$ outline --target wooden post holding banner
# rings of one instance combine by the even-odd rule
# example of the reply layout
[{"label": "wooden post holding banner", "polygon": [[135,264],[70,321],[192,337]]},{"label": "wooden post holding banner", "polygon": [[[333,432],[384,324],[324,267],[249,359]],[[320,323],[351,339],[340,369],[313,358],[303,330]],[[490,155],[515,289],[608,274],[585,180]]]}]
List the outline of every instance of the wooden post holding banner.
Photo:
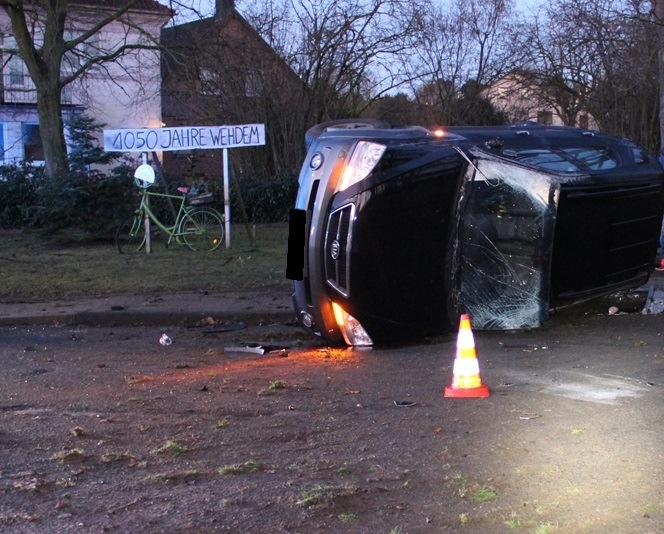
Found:
[{"label": "wooden post holding banner", "polygon": [[[135,171],[134,177],[148,183],[153,183],[155,178],[154,170],[152,168],[148,163],[147,157],[147,153],[143,151],[142,156],[143,164]],[[145,240],[145,246],[146,254],[151,254],[151,232],[150,219],[146,210],[144,218]],[[146,197],[146,204],[149,203],[149,197]]]},{"label": "wooden post holding banner", "polygon": [[[224,214],[225,220],[226,248],[230,248],[230,217],[228,149],[241,147],[265,145],[265,124],[245,124],[243,125],[206,126],[189,126],[162,128],[148,128],[109,130],[104,130],[103,134],[105,151],[121,152],[144,152],[144,167],[147,161],[145,151],[174,151],[198,149],[223,149]],[[149,239],[148,225],[150,221],[146,220],[146,239]],[[146,244],[149,250],[149,240]]]},{"label": "wooden post holding banner", "polygon": [[223,182],[224,204],[225,235],[225,239],[226,249],[230,248],[230,220],[229,179],[229,168],[228,149],[224,148],[223,151]]}]

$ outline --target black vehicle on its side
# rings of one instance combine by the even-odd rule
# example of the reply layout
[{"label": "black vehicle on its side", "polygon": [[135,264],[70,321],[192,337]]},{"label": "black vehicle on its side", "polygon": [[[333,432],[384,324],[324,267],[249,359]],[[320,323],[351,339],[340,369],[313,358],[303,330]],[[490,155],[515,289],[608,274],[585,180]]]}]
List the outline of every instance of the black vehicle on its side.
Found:
[{"label": "black vehicle on its side", "polygon": [[287,276],[294,280],[294,306],[302,326],[328,341],[353,345],[369,345],[441,333],[456,327],[460,313],[468,313],[477,329],[521,329],[541,326],[553,308],[645,284],[653,268],[664,207],[664,173],[657,160],[628,140],[578,128],[542,126],[528,122],[500,127],[456,127],[435,131],[419,127],[391,128],[373,123],[340,121],[311,129],[310,146],[300,176],[296,207],[291,213]]}]

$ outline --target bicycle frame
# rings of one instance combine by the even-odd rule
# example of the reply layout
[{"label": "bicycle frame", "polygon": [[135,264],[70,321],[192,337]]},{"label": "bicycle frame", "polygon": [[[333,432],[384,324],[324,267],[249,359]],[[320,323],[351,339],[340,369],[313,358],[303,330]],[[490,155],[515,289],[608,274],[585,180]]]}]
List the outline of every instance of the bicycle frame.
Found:
[{"label": "bicycle frame", "polygon": [[[179,231],[180,224],[184,215],[188,213],[191,208],[186,205],[187,196],[150,192],[145,187],[142,191],[142,196],[141,201],[136,213],[143,218],[146,213],[152,222],[153,222],[163,231],[169,235],[167,245],[170,245],[173,239],[177,239],[184,234]],[[158,218],[149,206],[149,197],[158,197],[176,199],[180,201],[178,212],[173,225],[168,226],[158,219]]]},{"label": "bicycle frame", "polygon": [[[198,205],[191,206],[186,203],[191,200],[197,200],[200,205],[201,196],[192,199],[186,195],[151,192],[147,191],[151,184],[137,178],[136,183],[141,190],[141,197],[140,202],[134,213],[121,222],[116,231],[116,247],[119,253],[135,253],[144,248],[147,253],[151,252],[151,221],[162,231],[168,234],[167,247],[174,241],[197,251],[211,251],[216,249],[222,241],[224,234],[223,218],[213,207]],[[173,210],[174,220],[172,224],[167,224],[158,218],[156,211],[161,212],[150,205],[150,197],[167,200]],[[188,191],[184,188],[178,188],[179,192],[184,193]],[[177,203],[177,213],[174,207]],[[166,219],[170,222],[170,216]]]}]

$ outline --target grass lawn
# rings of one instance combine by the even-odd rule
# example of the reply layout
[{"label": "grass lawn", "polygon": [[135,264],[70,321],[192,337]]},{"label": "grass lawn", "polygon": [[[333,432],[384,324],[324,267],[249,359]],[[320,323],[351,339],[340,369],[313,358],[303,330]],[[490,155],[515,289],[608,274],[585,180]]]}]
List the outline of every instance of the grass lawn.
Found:
[{"label": "grass lawn", "polygon": [[0,267],[2,275],[0,302],[35,301],[115,294],[190,291],[233,291],[271,289],[288,289],[292,283],[285,278],[288,230],[288,223],[256,225],[256,244],[251,247],[244,225],[233,225],[231,229],[231,247],[226,250],[224,242],[215,252],[195,252],[183,245],[171,245],[168,249],[158,242],[154,245],[152,254],[120,255],[112,241],[94,242],[75,241],[69,236],[50,236],[31,230],[0,230]]}]

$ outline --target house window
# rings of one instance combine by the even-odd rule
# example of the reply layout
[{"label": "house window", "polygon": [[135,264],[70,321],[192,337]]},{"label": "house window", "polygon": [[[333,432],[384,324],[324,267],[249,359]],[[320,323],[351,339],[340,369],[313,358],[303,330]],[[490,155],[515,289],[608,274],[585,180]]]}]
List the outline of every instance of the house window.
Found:
[{"label": "house window", "polygon": [[28,123],[24,123],[22,126],[22,131],[24,151],[24,160],[33,162],[38,161],[44,161],[45,159],[42,140],[38,124]]},{"label": "house window", "polygon": [[263,77],[261,71],[254,69],[249,69],[245,74],[245,96],[249,98],[258,97],[262,94],[263,90]]},{"label": "house window", "polygon": [[221,95],[221,85],[219,72],[202,66],[199,70],[200,88],[200,95],[208,95],[217,96]]},{"label": "house window", "polygon": [[24,65],[23,61],[18,58],[12,58],[9,62],[8,66],[6,82],[8,86],[12,87],[20,86],[24,86],[24,79],[25,75],[24,70]]},{"label": "house window", "polygon": [[[88,60],[96,57],[101,54],[101,43],[100,34],[98,33],[91,36],[79,46],[81,50],[84,57]],[[94,69],[97,66],[93,66]]]},{"label": "house window", "polygon": [[[99,66],[95,64],[89,66],[89,62],[94,58],[103,54],[100,50],[100,38],[99,34],[94,34],[85,41],[77,45],[74,49],[67,51],[62,60],[62,71],[63,75],[70,75],[82,67],[88,65],[88,70],[92,72],[99,72]],[[66,42],[72,41],[78,38],[82,32],[75,30],[65,30],[63,36]]]},{"label": "house window", "polygon": [[553,124],[553,115],[551,111],[538,111],[537,114],[537,123],[539,124],[548,126]]},{"label": "house window", "polygon": [[588,129],[589,125],[589,118],[587,114],[582,114],[579,116],[578,123],[579,127],[583,128],[584,129]]},{"label": "house window", "polygon": [[512,121],[517,122],[528,121],[530,117],[529,110],[525,108],[519,107],[514,107],[512,111]]},{"label": "house window", "polygon": [[28,74],[27,69],[22,59],[14,55],[8,59],[3,68],[4,97],[6,103],[36,103],[36,94],[32,80]]}]

